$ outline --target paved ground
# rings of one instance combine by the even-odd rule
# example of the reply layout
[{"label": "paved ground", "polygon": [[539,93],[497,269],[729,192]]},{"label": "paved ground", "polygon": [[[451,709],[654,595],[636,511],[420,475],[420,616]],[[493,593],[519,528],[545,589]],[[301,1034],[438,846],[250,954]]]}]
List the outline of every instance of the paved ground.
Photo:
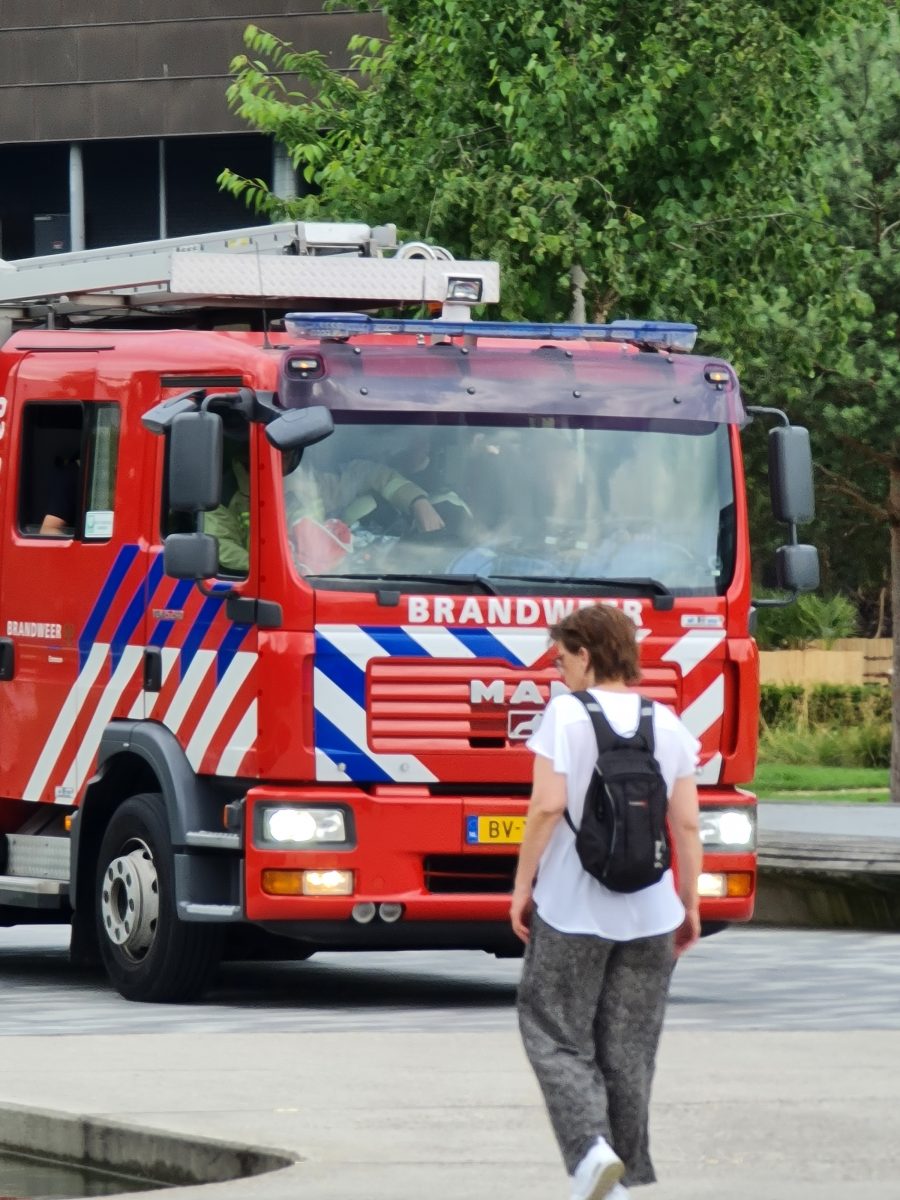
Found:
[{"label": "paved ground", "polygon": [[[169,1193],[186,1200],[565,1200],[567,1190],[536,1088],[521,1052],[510,1005],[518,965],[503,962],[485,986],[468,957],[411,985],[391,963],[335,963],[324,956],[297,967],[252,967],[249,995],[239,968],[228,968],[212,1005],[202,1010],[128,1005],[83,976],[70,987],[58,948],[25,957],[12,935],[0,930],[0,985],[0,1070],[0,1100],[132,1122],[141,1127],[284,1148],[304,1161],[272,1175]],[[709,938],[679,969],[659,1064],[653,1113],[654,1152],[662,1183],[635,1193],[644,1200],[897,1200],[900,1195],[900,1071],[900,942],[890,935],[770,933],[749,929]],[[866,808],[851,818],[870,837],[872,818],[894,820],[893,812]],[[836,814],[819,808],[808,819],[829,823]],[[427,1023],[411,1007],[411,994],[429,1014]],[[772,806],[762,806],[761,827],[766,831]],[[296,995],[300,978],[309,991]]]},{"label": "paved ground", "polygon": [[[189,1006],[147,1005],[125,1002],[99,975],[73,971],[68,963],[63,929],[0,931],[0,1061],[14,1036],[137,1035],[178,1032],[227,1038],[250,1031],[262,1033],[458,1033],[507,1032],[516,1028],[512,1008],[521,965],[475,952],[324,954],[299,964],[228,964],[203,1004]],[[772,930],[734,927],[703,942],[679,964],[674,980],[666,1027],[674,1031],[838,1032],[844,1030],[900,1030],[900,935],[874,933]],[[0,1068],[0,1100],[4,1095]]]},{"label": "paved ground", "polygon": [[795,832],[808,834],[813,840],[818,834],[900,839],[900,805],[876,804],[837,804],[765,803],[758,805],[760,839],[768,833]]},{"label": "paved ground", "polygon": [[[542,1108],[514,1031],[487,1033],[384,1033],[242,1034],[225,1038],[182,1034],[100,1037],[14,1038],[3,1044],[3,1094],[14,1102],[130,1120],[147,1127],[288,1149],[307,1161],[272,1175],[178,1192],[182,1200],[496,1200],[564,1200],[566,1189]],[[664,1037],[654,1107],[654,1153],[663,1183],[637,1194],[650,1200],[896,1200],[900,1175],[900,1143],[896,1135],[900,1032],[755,1033],[706,1031],[672,1031]]]}]

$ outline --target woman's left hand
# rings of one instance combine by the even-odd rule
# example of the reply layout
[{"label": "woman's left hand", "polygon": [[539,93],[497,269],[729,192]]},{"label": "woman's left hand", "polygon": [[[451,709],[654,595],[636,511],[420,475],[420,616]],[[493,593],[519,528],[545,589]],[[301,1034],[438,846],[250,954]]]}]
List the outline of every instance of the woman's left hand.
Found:
[{"label": "woman's left hand", "polygon": [[675,932],[674,945],[676,958],[680,956],[696,944],[700,938],[701,926],[698,906],[695,905],[686,909],[686,914],[683,923]]},{"label": "woman's left hand", "polygon": [[531,888],[514,890],[511,903],[510,918],[513,930],[517,937],[525,943],[529,942],[531,920],[534,912],[534,908]]}]

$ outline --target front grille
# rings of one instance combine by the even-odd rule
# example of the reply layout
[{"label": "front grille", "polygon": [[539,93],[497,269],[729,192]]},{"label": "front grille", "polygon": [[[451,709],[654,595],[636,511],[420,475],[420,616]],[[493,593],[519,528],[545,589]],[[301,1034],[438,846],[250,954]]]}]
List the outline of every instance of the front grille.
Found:
[{"label": "front grille", "polygon": [[517,855],[435,855],[424,858],[424,880],[426,890],[433,894],[458,894],[462,893],[499,894],[508,894],[512,892],[517,860]]},{"label": "front grille", "polygon": [[[531,669],[514,667],[509,664],[385,659],[373,659],[368,666],[368,690],[369,746],[377,753],[413,753],[441,750],[499,749],[508,745],[522,745],[531,728],[530,719],[541,711],[532,700],[512,700],[523,679],[534,682],[545,705],[550,697],[551,683],[558,681],[558,673],[553,668]],[[644,667],[639,692],[678,710],[679,676],[676,666],[663,664]],[[489,680],[503,687],[503,703],[471,701],[470,691],[473,680]],[[518,738],[509,739],[510,731],[520,733]]]}]

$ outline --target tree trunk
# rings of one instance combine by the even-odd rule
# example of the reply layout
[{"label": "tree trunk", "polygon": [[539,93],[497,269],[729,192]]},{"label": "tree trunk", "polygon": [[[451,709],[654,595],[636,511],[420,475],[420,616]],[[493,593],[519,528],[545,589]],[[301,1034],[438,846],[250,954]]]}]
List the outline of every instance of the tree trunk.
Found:
[{"label": "tree trunk", "polygon": [[892,700],[892,733],[890,787],[892,803],[900,804],[900,465],[895,464],[890,467],[889,503],[891,552],[891,611],[892,633],[892,674],[891,678]]},{"label": "tree trunk", "polygon": [[570,277],[572,292],[571,322],[579,324],[586,324],[586,312],[584,292],[584,288],[587,282],[587,277],[582,267],[578,264],[574,264],[570,271]]}]

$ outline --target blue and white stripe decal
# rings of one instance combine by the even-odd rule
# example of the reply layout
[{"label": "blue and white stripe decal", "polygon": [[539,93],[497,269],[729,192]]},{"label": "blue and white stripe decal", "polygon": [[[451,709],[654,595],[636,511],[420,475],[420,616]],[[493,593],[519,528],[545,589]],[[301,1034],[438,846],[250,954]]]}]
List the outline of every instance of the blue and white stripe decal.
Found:
[{"label": "blue and white stripe decal", "polygon": [[437,782],[437,777],[417,757],[406,754],[378,754],[369,748],[366,729],[365,686],[367,664],[375,658],[474,660],[501,662],[512,667],[529,667],[544,655],[548,647],[546,630],[521,627],[476,628],[414,625],[391,627],[380,626],[320,625],[316,629],[316,669],[314,675],[315,730],[317,779],[321,781],[394,782]]},{"label": "blue and white stripe decal", "polygon": [[[88,775],[103,734],[128,689],[140,675],[144,652],[144,621],[159,593],[167,594],[165,608],[180,613],[194,587],[190,581],[166,583],[162,554],[146,556],[146,573],[129,582],[125,607],[112,629],[104,625],[138,557],[141,547],[129,543],[118,550],[78,636],[79,671],[62,703],[24,789],[24,799],[38,802],[53,783],[57,802],[71,804]],[[151,716],[184,737],[188,760],[198,770],[211,744],[257,660],[256,650],[245,650],[252,626],[230,624],[215,647],[200,649],[223,602],[229,585],[215,584],[217,594],[206,600],[194,617],[181,647],[167,644],[177,624],[174,620],[158,620],[148,644],[161,649],[163,685],[176,669],[179,687],[161,712],[162,692],[137,692],[128,712],[129,719],[140,720]],[[220,756],[217,774],[236,774],[257,736],[257,701],[250,700],[228,745]],[[207,703],[188,728],[184,725],[202,683],[214,668],[216,685]],[[66,749],[80,720],[84,726],[77,747]],[[109,641],[96,641],[102,630]]]},{"label": "blue and white stripe decal", "polygon": [[79,654],[79,670],[83,670],[96,639],[97,634],[122,583],[138,553],[138,545],[129,544],[120,549],[81,633],[78,640]]}]

